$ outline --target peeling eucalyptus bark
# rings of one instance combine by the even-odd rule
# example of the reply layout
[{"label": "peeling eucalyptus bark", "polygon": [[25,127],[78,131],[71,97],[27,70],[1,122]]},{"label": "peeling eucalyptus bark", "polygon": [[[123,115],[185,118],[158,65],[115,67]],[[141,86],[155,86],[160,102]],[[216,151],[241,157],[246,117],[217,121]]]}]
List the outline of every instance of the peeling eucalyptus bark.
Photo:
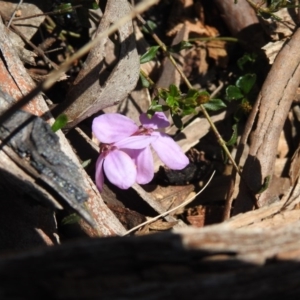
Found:
[{"label": "peeling eucalyptus bark", "polygon": [[239,191],[234,208],[234,214],[247,211],[252,209],[253,203],[251,199],[249,187],[253,194],[257,194],[257,202],[258,206],[264,206],[276,196],[268,189],[260,194],[260,192],[267,178],[272,177],[279,138],[281,132],[295,94],[300,82],[300,53],[299,49],[300,37],[300,29],[297,29],[290,41],[286,43],[282,49],[278,54],[258,96],[254,107],[248,120],[238,148],[237,159],[237,163],[245,150],[247,142],[249,145],[249,152],[243,168],[242,174],[249,188],[248,189],[242,181],[239,186]]},{"label": "peeling eucalyptus bark", "polygon": [[[61,150],[58,137],[51,129],[50,125],[38,117],[24,111],[16,111],[9,119],[0,125],[0,132],[1,146],[2,150],[26,172],[31,174],[36,180],[40,180],[46,187],[50,188],[61,197],[65,205],[69,206],[91,224],[95,224],[94,223],[88,212],[84,208],[83,203],[89,198],[86,192],[76,166]],[[2,110],[6,109],[14,103],[14,99],[0,90],[0,106]],[[7,144],[12,151],[6,148]]]},{"label": "peeling eucalyptus bark", "polygon": [[[69,121],[67,127],[73,127],[84,119],[105,108],[116,104],[125,99],[129,93],[133,90],[136,85],[139,75],[140,64],[139,63],[139,57],[137,51],[132,22],[130,21],[118,29],[118,44],[114,50],[109,47],[106,47],[109,42],[109,38],[107,37],[101,40],[90,52],[85,62],[83,67],[68,94],[66,102],[62,105],[67,107],[64,112],[67,116]],[[130,13],[130,6],[126,0],[108,0],[104,15],[97,30],[97,35],[104,31],[113,23],[124,16]],[[105,66],[105,58],[109,51],[119,51],[116,58],[117,62],[112,71],[109,71],[109,67]],[[102,78],[105,74],[105,79]]]}]

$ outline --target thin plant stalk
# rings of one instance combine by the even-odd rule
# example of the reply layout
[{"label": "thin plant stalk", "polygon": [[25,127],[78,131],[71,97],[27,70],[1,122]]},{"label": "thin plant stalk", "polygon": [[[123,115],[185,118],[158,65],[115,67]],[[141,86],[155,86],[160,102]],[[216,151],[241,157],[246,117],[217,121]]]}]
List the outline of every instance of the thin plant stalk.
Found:
[{"label": "thin plant stalk", "polygon": [[[161,48],[162,50],[169,59],[179,73],[182,78],[189,89],[193,89],[193,87],[190,82],[176,62],[172,55],[168,50],[167,47],[161,40],[151,29],[147,24],[145,20],[139,15],[136,17],[141,21],[144,26],[147,26],[147,28],[153,38]],[[200,104],[199,106],[203,114],[209,123],[216,137],[218,142],[228,157],[234,167],[240,176],[241,176],[241,174],[240,170],[230,152],[227,146],[225,141],[224,141],[215,125],[211,119],[208,113],[203,104]]]}]

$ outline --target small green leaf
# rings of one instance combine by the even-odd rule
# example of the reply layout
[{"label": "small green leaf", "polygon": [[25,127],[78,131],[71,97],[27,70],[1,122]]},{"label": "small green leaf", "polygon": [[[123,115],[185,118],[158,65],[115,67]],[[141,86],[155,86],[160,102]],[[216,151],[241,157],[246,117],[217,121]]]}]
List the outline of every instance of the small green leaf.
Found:
[{"label": "small green leaf", "polygon": [[151,86],[150,82],[148,81],[144,75],[140,73],[140,77],[142,85],[144,88],[147,88]]},{"label": "small green leaf", "polygon": [[206,109],[212,111],[216,111],[221,109],[227,107],[225,103],[220,99],[211,99],[210,101],[202,105],[206,108]]},{"label": "small green leaf", "polygon": [[169,106],[165,105],[159,104],[158,99],[154,98],[152,101],[150,106],[147,112],[148,117],[151,118],[155,112],[160,112],[169,110]]},{"label": "small green leaf", "polygon": [[235,144],[236,144],[238,135],[237,132],[237,124],[234,124],[232,127],[233,131],[232,135],[229,141],[226,142],[227,147],[228,146],[231,146]]},{"label": "small green leaf", "polygon": [[245,64],[249,62],[252,63],[256,62],[257,54],[253,53],[247,53],[242,56],[242,57],[238,59],[237,64],[239,68],[243,71],[244,69]]},{"label": "small green leaf", "polygon": [[178,104],[178,101],[177,103],[176,98],[170,95],[169,95],[166,100],[167,105],[170,107],[172,107]]},{"label": "small green leaf", "polygon": [[97,2],[95,0],[92,4],[92,9],[96,10],[99,9],[99,6]]},{"label": "small green leaf", "polygon": [[172,83],[169,87],[169,92],[171,96],[176,97],[176,96],[180,96],[180,92],[177,86],[173,84]]},{"label": "small green leaf", "polygon": [[147,24],[142,27],[142,31],[149,34],[151,30],[153,32],[157,27],[157,26],[153,21],[149,20],[145,23]]},{"label": "small green leaf", "polygon": [[189,89],[187,93],[186,98],[191,98],[196,99],[200,93],[198,90],[194,89]]},{"label": "small green leaf", "polygon": [[62,3],[56,7],[54,11],[55,13],[60,14],[66,13],[68,12],[72,12],[73,8],[72,9],[72,4],[70,3]]},{"label": "small green leaf", "polygon": [[238,87],[231,85],[226,88],[226,99],[229,101],[233,100],[237,100],[243,98],[244,96]]},{"label": "small green leaf", "polygon": [[160,104],[154,104],[156,105],[151,105],[149,109],[155,112],[158,111],[162,111],[162,105]]},{"label": "small green leaf", "polygon": [[151,109],[148,109],[146,113],[147,113],[147,116],[150,120],[152,118],[155,113],[155,111]]},{"label": "small green leaf", "polygon": [[169,95],[169,91],[168,91],[164,89],[159,89],[158,91],[159,97],[165,100],[166,100]]},{"label": "small green leaf", "polygon": [[258,194],[260,194],[266,190],[269,186],[271,178],[271,175],[267,175],[264,179],[264,181],[260,189],[257,193]]},{"label": "small green leaf", "polygon": [[182,114],[183,116],[190,115],[196,113],[195,109],[191,107],[187,107],[182,110]]},{"label": "small green leaf", "polygon": [[237,80],[236,85],[244,94],[248,94],[251,90],[256,81],[256,74],[247,74],[243,76],[242,76]]},{"label": "small green leaf", "polygon": [[185,49],[189,49],[193,47],[193,44],[189,43],[191,42],[185,41],[181,41],[181,42],[177,44],[172,46],[173,47],[168,48],[169,52],[176,53],[177,53]]},{"label": "small green leaf", "polygon": [[62,115],[59,115],[51,127],[52,131],[55,132],[63,128],[67,123],[68,119],[66,115],[64,114],[60,114]]},{"label": "small green leaf", "polygon": [[91,159],[90,159],[83,161],[81,165],[82,165],[83,168],[85,168],[91,163]]},{"label": "small green leaf", "polygon": [[140,64],[143,64],[150,61],[155,57],[157,52],[160,47],[161,46],[153,46],[149,48],[149,50],[140,57]]},{"label": "small green leaf", "polygon": [[174,123],[174,124],[177,128],[181,129],[183,125],[181,118],[178,114],[172,114],[171,117],[172,115],[172,119]]},{"label": "small green leaf", "polygon": [[81,219],[80,216],[75,213],[71,214],[62,219],[62,225],[68,225],[78,223],[80,220]]}]

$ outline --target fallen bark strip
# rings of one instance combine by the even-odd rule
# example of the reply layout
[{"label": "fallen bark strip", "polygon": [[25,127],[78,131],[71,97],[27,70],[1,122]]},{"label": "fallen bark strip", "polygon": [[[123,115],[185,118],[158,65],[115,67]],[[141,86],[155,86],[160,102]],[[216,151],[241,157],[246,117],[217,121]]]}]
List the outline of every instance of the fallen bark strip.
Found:
[{"label": "fallen bark strip", "polygon": [[[126,98],[136,85],[139,75],[140,66],[133,29],[132,21],[129,21],[118,29],[119,39],[119,44],[116,49],[112,49],[107,46],[110,37],[103,38],[90,52],[83,67],[79,73],[67,96],[67,102],[61,106],[68,105],[64,112],[68,118],[68,122],[67,127],[72,128],[81,121],[105,108],[118,103]],[[109,0],[107,3],[104,15],[97,30],[97,35],[102,33],[114,23],[131,12],[131,8],[126,0]],[[111,54],[112,51],[117,52],[116,62],[112,62],[108,69],[106,66],[105,57]],[[115,63],[115,65],[112,71],[108,70]]]},{"label": "fallen bark strip", "polygon": [[[79,173],[82,178],[82,182],[85,187],[85,192],[89,195],[89,199],[87,203],[87,207],[94,220],[97,225],[94,229],[85,222],[81,222],[81,226],[86,233],[91,236],[105,236],[125,233],[125,229],[114,215],[108,208],[103,201],[97,189],[92,181],[83,168],[64,135],[60,132],[57,133],[60,139],[61,148],[65,153],[76,165]],[[15,50],[7,34],[7,30],[0,19],[0,49],[1,53],[0,66],[0,89],[8,94],[17,100],[30,92],[35,86],[33,81],[26,71]],[[48,113],[48,108],[42,96],[37,96],[23,109],[35,115],[42,116]],[[49,120],[53,122],[53,119]]]},{"label": "fallen bark strip", "polygon": [[156,234],[140,237],[95,239],[79,241],[49,248],[36,250],[18,255],[0,258],[0,292],[1,298],[41,299],[46,296],[55,299],[99,298],[106,299],[187,299],[191,297],[199,299],[255,299],[268,296],[284,297],[299,297],[300,293],[299,277],[300,273],[300,221],[292,225],[274,230],[250,229],[229,229],[223,224],[197,229],[190,228],[178,230],[173,233]]},{"label": "fallen bark strip", "polygon": [[[248,120],[238,148],[237,159],[239,165],[239,159],[246,148],[246,144],[249,143],[249,152],[243,169],[242,174],[248,186],[254,194],[258,194],[267,178],[272,178],[276,156],[279,137],[295,94],[300,82],[300,54],[299,50],[300,36],[300,29],[297,29],[289,42],[287,42],[277,56],[259,94],[250,116]],[[239,191],[234,208],[233,215],[253,209],[252,208],[253,204],[249,190],[242,181],[239,187]],[[276,195],[272,194],[272,190],[268,189],[257,197],[259,206],[264,206]]]},{"label": "fallen bark strip", "polygon": [[[252,49],[259,49],[266,44],[263,31],[256,13],[252,7],[245,1],[237,1],[237,2],[229,0],[213,0],[220,12],[220,14],[227,26],[233,36],[237,37],[245,48]],[[260,0],[253,0],[259,4]]]}]

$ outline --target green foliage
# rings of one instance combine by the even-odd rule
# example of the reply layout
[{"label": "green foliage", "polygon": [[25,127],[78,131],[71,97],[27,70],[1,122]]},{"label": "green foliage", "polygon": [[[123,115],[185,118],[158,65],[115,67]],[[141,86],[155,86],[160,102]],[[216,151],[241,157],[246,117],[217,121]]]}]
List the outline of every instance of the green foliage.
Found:
[{"label": "green foliage", "polygon": [[97,8],[98,10],[99,6],[97,2],[95,1],[93,1],[92,4],[92,9],[96,10]]},{"label": "green foliage", "polygon": [[183,124],[181,118],[178,114],[171,114],[172,118],[173,121],[175,126],[178,128],[182,128],[183,126]]},{"label": "green foliage", "polygon": [[255,63],[257,58],[257,54],[253,53],[245,53],[242,57],[238,59],[237,63],[239,68],[240,68],[240,70],[244,71],[245,65],[249,63],[253,64],[254,63]]},{"label": "green foliage", "polygon": [[246,75],[239,77],[235,84],[236,85],[231,85],[226,88],[226,99],[229,101],[235,100],[246,99],[248,95],[252,89],[256,81],[256,74],[246,74]]},{"label": "green foliage", "polygon": [[149,88],[151,85],[151,84],[147,79],[141,72],[140,75],[140,79],[143,87],[145,88]]},{"label": "green foliage", "polygon": [[159,50],[160,46],[153,46],[149,48],[149,50],[140,57],[140,64],[143,64],[150,61],[155,57],[158,50]]},{"label": "green foliage", "polygon": [[238,87],[243,94],[246,95],[250,92],[254,85],[256,81],[256,74],[247,74],[243,76],[242,76],[238,79],[236,83],[236,87]]},{"label": "green foliage", "polygon": [[243,98],[243,94],[237,86],[236,86],[231,85],[226,88],[226,99],[229,101],[234,100],[238,100],[242,98]]},{"label": "green foliage", "polygon": [[153,21],[149,20],[145,22],[147,23],[142,27],[142,31],[149,34],[154,31],[157,27],[157,26]]},{"label": "green foliage", "polygon": [[252,105],[250,100],[250,96],[254,85],[256,81],[256,74],[246,74],[239,77],[236,82],[235,85],[231,85],[226,88],[226,99],[229,101],[239,101],[239,108],[236,112],[234,116],[235,123],[232,128],[233,129],[233,133],[230,139],[226,144],[227,146],[231,146],[235,144],[237,140],[237,125],[241,118],[244,114],[248,114],[252,109]]},{"label": "green foliage", "polygon": [[168,48],[168,51],[173,53],[177,53],[185,49],[189,49],[193,47],[193,44],[189,43],[191,42],[185,41],[181,41],[181,42]]},{"label": "green foliage", "polygon": [[261,194],[263,192],[268,188],[270,183],[271,177],[272,176],[268,175],[264,178],[264,181],[260,189],[257,193],[257,194]]},{"label": "green foliage", "polygon": [[284,8],[293,8],[298,7],[300,6],[296,4],[295,0],[262,0],[261,3],[257,4],[258,3],[251,1],[253,0],[246,0],[255,10],[257,14],[266,19],[271,18],[271,16],[274,20],[278,21],[282,21],[279,17],[274,14],[276,12]]},{"label": "green foliage", "polygon": [[226,108],[226,104],[220,99],[211,99],[210,101],[204,104],[204,107],[208,110],[213,111],[217,111],[221,109]]},{"label": "green foliage", "polygon": [[68,119],[66,115],[64,114],[60,114],[62,115],[59,115],[51,127],[52,131],[55,132],[63,128],[67,123]]},{"label": "green foliage", "polygon": [[230,146],[234,145],[237,141],[238,135],[238,130],[237,123],[232,126],[233,132],[231,137],[229,141],[226,142],[227,147],[228,146]]},{"label": "green foliage", "polygon": [[63,3],[59,4],[59,5],[55,7],[54,12],[60,14],[58,13],[63,13],[72,12],[73,8],[72,9],[72,4],[70,3]]},{"label": "green foliage", "polygon": [[[173,120],[176,127],[181,128],[182,124],[181,118],[186,115],[196,113],[196,108],[202,105],[208,110],[214,111],[222,109],[226,107],[226,104],[222,100],[218,99],[211,99],[210,94],[206,91],[200,91],[195,89],[191,89],[185,94],[181,93],[178,87],[172,84],[171,84],[168,89],[162,89],[158,90],[158,96],[153,99],[151,104],[147,112],[148,116],[150,117],[156,112],[169,110]],[[164,100],[165,104],[163,105],[159,103],[159,99]]]},{"label": "green foliage", "polygon": [[81,219],[80,216],[75,213],[73,213],[69,215],[62,219],[62,225],[68,225],[78,223],[80,220]]},{"label": "green foliage", "polygon": [[286,8],[295,7],[295,1],[287,0],[268,0],[270,1],[265,1],[267,2],[267,6],[271,13],[272,12],[276,12],[280,9],[282,8]]}]

